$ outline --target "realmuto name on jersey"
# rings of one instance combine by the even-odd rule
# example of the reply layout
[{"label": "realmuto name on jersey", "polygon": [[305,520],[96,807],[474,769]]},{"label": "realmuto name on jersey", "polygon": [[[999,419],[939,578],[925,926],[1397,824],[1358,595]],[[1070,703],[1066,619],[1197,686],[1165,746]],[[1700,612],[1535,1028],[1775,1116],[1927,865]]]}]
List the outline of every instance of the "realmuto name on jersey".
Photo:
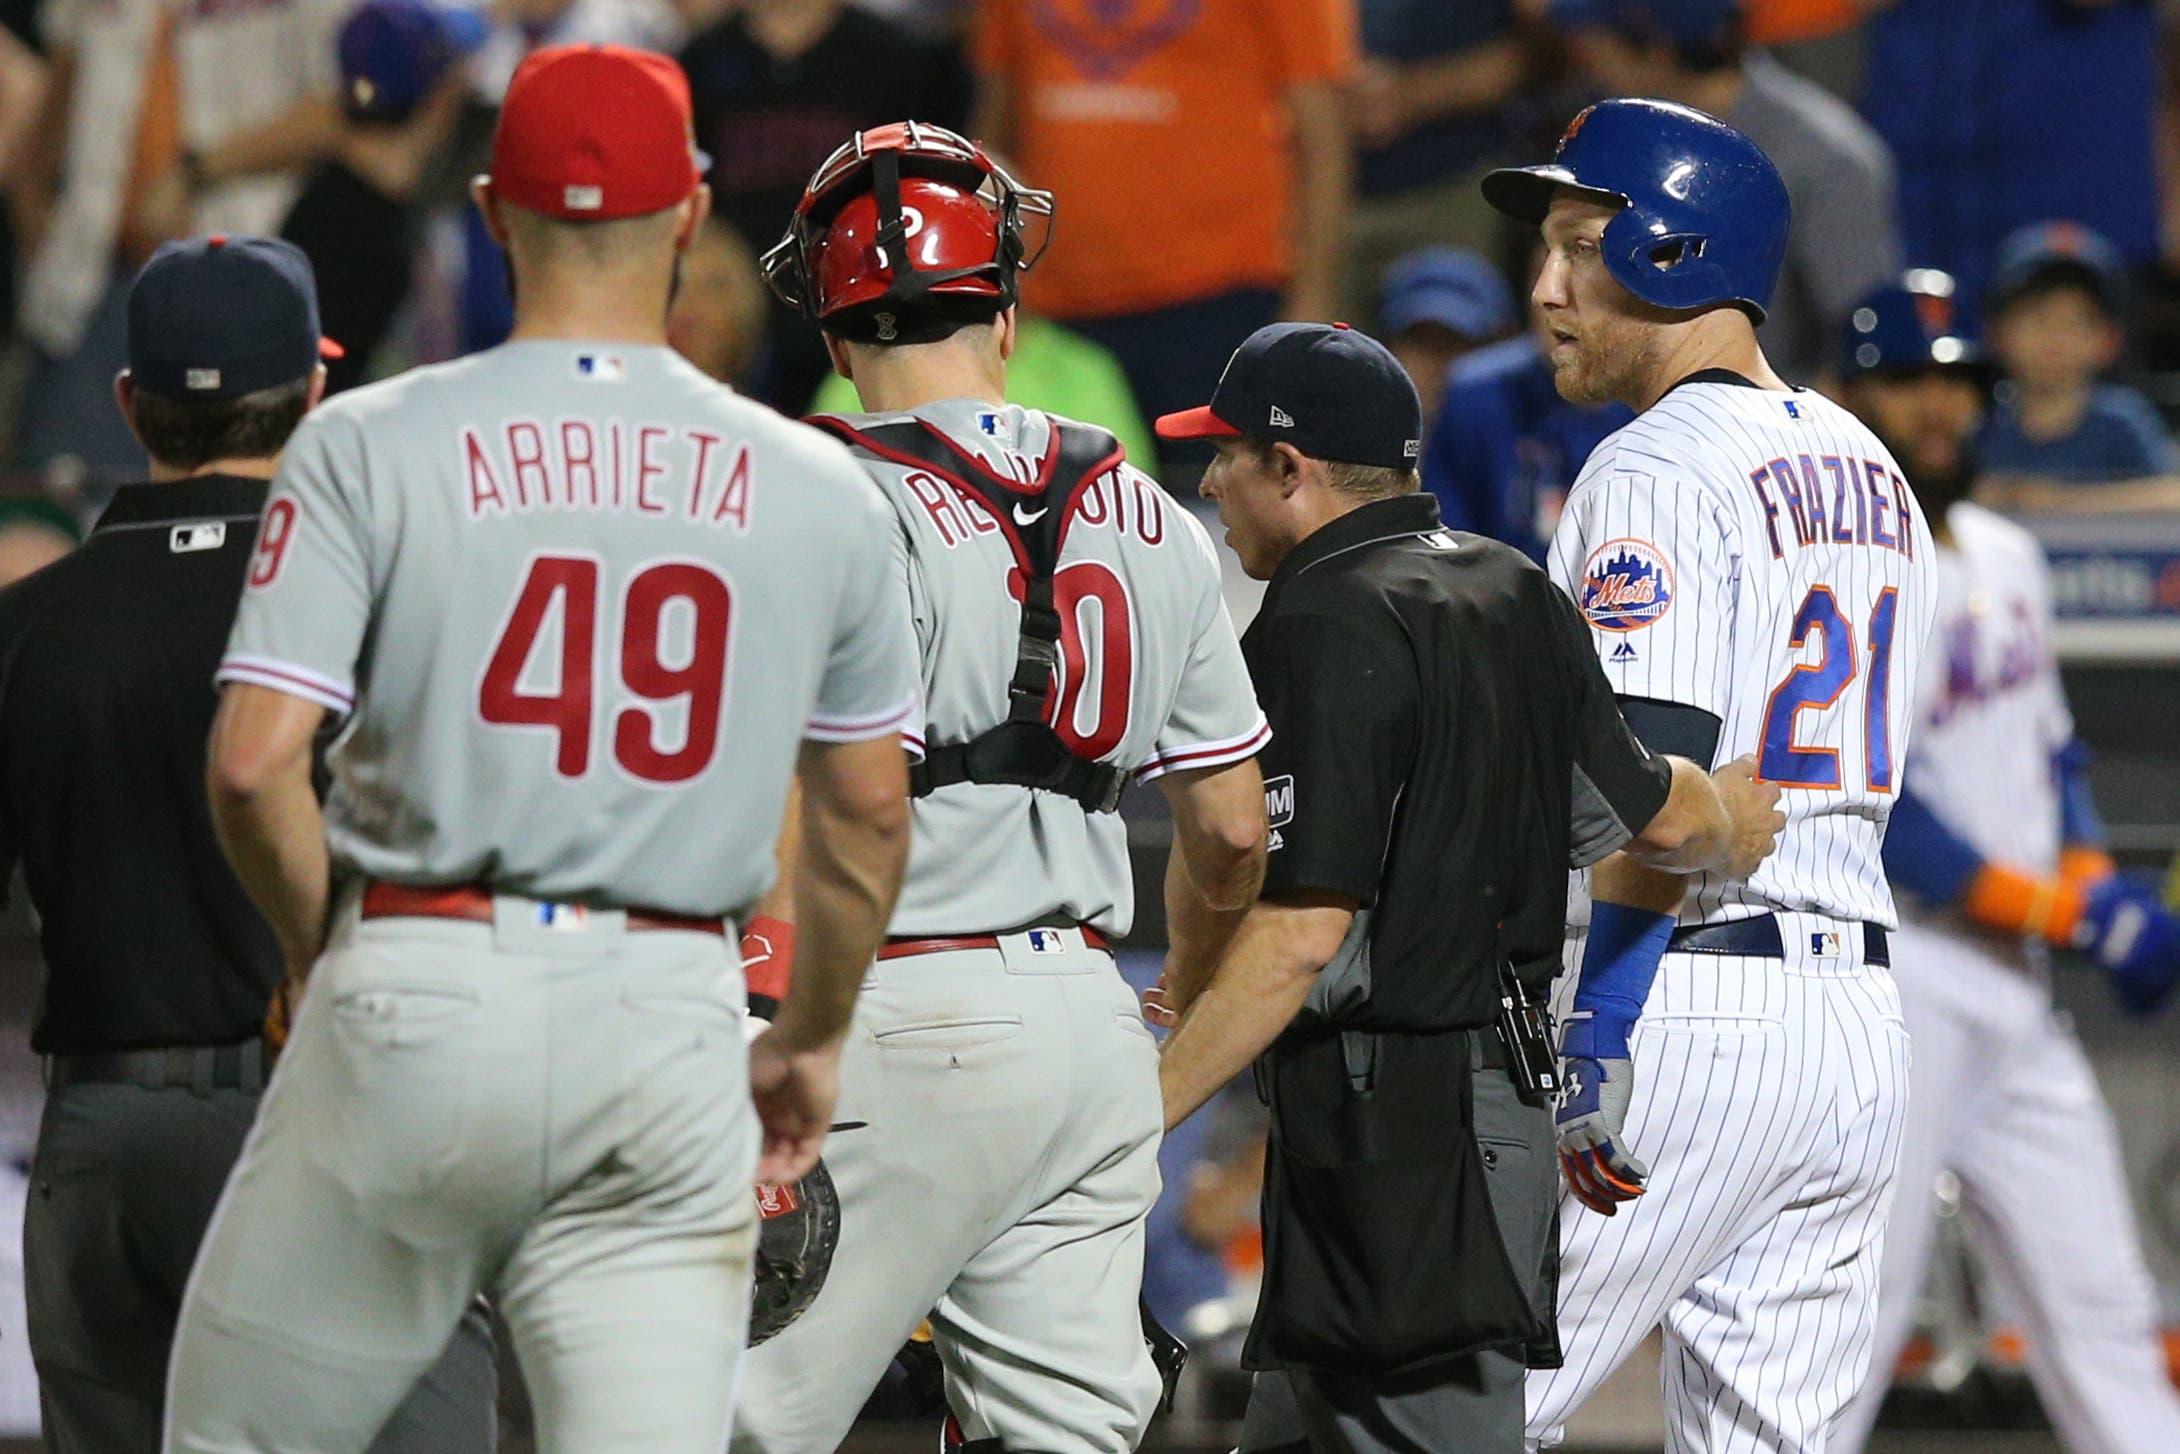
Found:
[{"label": "realmuto name on jersey", "polygon": [[1747,478],[1764,512],[1773,558],[1783,560],[1782,510],[1796,546],[1850,544],[1892,550],[1912,560],[1915,556],[1911,512],[1916,508],[1905,480],[1876,460],[1841,455],[1800,453],[1790,458],[1781,456],[1749,472]]},{"label": "realmuto name on jersey", "polygon": [[[1165,492],[1144,475],[1117,467],[1104,474],[1082,492],[1076,505],[1076,524],[1092,527],[1109,527],[1118,535],[1132,534],[1146,546],[1160,546],[1168,537]],[[902,478],[902,484],[932,523],[942,544],[950,550],[959,548],[968,538],[996,534],[1000,529],[981,500],[928,470],[909,470]],[[1051,506],[1043,499],[1025,496],[1012,505],[1020,525],[1031,525]]]},{"label": "realmuto name on jersey", "polygon": [[614,512],[640,516],[671,517],[745,533],[750,529],[754,480],[750,445],[695,427],[637,420],[565,417],[549,421],[516,418],[485,428],[462,425],[456,442],[467,518],[474,521],[512,514],[552,511]]}]

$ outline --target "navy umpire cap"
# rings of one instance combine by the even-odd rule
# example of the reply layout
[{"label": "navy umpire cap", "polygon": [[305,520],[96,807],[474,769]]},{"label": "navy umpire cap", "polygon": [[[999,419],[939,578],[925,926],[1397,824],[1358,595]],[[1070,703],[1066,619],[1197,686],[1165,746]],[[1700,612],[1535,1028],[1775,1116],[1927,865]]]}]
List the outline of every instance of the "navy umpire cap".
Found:
[{"label": "navy umpire cap", "polygon": [[1160,416],[1155,425],[1159,437],[1176,440],[1250,437],[1289,444],[1311,458],[1395,469],[1414,469],[1420,456],[1422,426],[1420,397],[1404,368],[1383,344],[1346,324],[1283,322],[1258,329],[1232,354],[1209,405]]},{"label": "navy umpire cap", "polygon": [[1483,196],[1498,210],[1525,222],[1542,223],[1558,191],[1621,208],[1603,231],[1602,257],[1611,276],[1635,296],[1657,307],[1683,311],[1735,304],[1762,322],[1786,254],[1791,210],[1786,186],[1769,158],[1748,138],[1707,113],[1665,101],[1623,98],[1599,102],[1578,114],[1563,135],[1551,164],[1493,170],[1482,181]]},{"label": "navy umpire cap", "polygon": [[163,244],[136,276],[127,303],[127,359],[132,384],[139,389],[179,399],[225,400],[290,383],[310,375],[322,359],[342,357],[340,346],[322,336],[313,268],[304,253],[291,243],[262,236],[216,236]]},{"label": "navy umpire cap", "polygon": [[1842,329],[1839,365],[1841,375],[1849,377],[1872,373],[1919,373],[1932,370],[1977,369],[1982,361],[1981,351],[1961,326],[1955,302],[1955,282],[1951,275],[1939,269],[1912,269],[1895,282],[1873,291],[1853,308]]}]

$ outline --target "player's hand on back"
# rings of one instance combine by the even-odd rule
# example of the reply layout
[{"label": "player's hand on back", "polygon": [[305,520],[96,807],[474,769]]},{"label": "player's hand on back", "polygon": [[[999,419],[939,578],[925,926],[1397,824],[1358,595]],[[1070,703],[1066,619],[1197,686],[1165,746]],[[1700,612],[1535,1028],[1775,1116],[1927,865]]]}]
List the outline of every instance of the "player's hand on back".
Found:
[{"label": "player's hand on back", "polygon": [[2134,874],[2118,873],[2091,884],[2075,937],[2076,945],[2110,975],[2114,992],[2128,1013],[2151,1015],[2160,1009],[2180,979],[2180,921],[2160,900],[2155,884]]},{"label": "player's hand on back", "polygon": [[1615,1215],[1618,1204],[1643,1195],[1649,1168],[1628,1150],[1624,1125],[1634,1086],[1634,1072],[1626,1040],[1631,1027],[1589,1010],[1571,1013],[1561,1031],[1562,1089],[1555,1120],[1561,1166],[1571,1193],[1586,1206],[1605,1215]]},{"label": "player's hand on back", "polygon": [[1782,791],[1778,785],[1756,780],[1756,758],[1742,755],[1711,774],[1733,827],[1732,848],[1723,872],[1737,880],[1745,880],[1772,854],[1788,819],[1779,806]]},{"label": "player's hand on back", "polygon": [[794,1043],[776,1027],[767,1027],[749,1045],[749,1068],[752,1097],[762,1128],[763,1138],[756,1178],[759,1182],[781,1184],[799,1181],[818,1161],[838,1095],[840,1047],[838,1041],[812,1048]]}]

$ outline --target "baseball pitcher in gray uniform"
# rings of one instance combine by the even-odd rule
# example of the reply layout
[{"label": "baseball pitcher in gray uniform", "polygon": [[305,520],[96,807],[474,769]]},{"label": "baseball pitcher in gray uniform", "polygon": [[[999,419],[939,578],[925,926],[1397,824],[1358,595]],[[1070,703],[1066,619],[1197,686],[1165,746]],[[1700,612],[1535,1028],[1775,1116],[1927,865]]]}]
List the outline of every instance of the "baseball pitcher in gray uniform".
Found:
[{"label": "baseball pitcher in gray uniform", "polygon": [[[833,1108],[841,1035],[897,889],[908,836],[903,728],[917,698],[910,623],[889,575],[888,514],[844,447],[715,386],[662,345],[675,262],[706,215],[681,71],[662,57],[595,45],[537,51],[513,78],[478,201],[518,280],[517,326],[506,346],[344,395],[297,434],[279,469],[227,658],[210,766],[215,815],[234,865],[280,935],[297,1012],[291,1038],[192,1274],[170,1374],[169,1451],[359,1451],[480,1290],[512,1329],[548,1454],[713,1454],[725,1441],[747,1316],[755,1176],[796,1178],[814,1163]],[[803,973],[769,1033],[743,1049],[743,983],[730,923],[764,892],[798,751],[811,858],[798,874]],[[326,718],[340,723],[323,823],[308,789],[308,747]]]},{"label": "baseball pitcher in gray uniform", "polygon": [[1261,880],[1265,826],[1256,754],[1268,737],[1223,601],[1210,540],[1101,430],[1002,403],[1026,223],[1051,208],[959,135],[912,122],[861,133],[818,170],[767,269],[776,289],[823,327],[835,363],[873,413],[813,421],[853,442],[895,516],[892,583],[911,603],[924,677],[909,878],[860,1001],[842,1068],[841,1123],[825,1154],[841,1203],[840,1241],[824,1285],[800,1319],[750,1354],[733,1447],[744,1454],[834,1450],[896,1351],[927,1316],[944,1366],[956,1440],[997,1450],[1117,1454],[1138,1444],[1159,1394],[1138,1314],[1144,1219],[1159,1190],[1157,1048],[1108,948],[1133,917],[1125,828],[1114,809],[1126,780],[1155,781],[1173,806],[1177,838],[1169,886],[1185,953],[1214,954]]}]

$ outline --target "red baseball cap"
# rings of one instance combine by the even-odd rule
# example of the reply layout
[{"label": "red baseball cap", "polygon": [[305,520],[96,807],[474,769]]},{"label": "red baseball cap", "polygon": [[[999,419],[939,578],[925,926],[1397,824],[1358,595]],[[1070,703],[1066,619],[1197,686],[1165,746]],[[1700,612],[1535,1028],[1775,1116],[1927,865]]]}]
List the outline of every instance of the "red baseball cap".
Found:
[{"label": "red baseball cap", "polygon": [[682,67],[666,56],[614,45],[573,45],[537,49],[520,64],[509,85],[494,136],[488,184],[505,201],[545,216],[572,221],[613,220],[660,211],[684,200],[699,186],[706,160],[694,145],[690,90]]}]

